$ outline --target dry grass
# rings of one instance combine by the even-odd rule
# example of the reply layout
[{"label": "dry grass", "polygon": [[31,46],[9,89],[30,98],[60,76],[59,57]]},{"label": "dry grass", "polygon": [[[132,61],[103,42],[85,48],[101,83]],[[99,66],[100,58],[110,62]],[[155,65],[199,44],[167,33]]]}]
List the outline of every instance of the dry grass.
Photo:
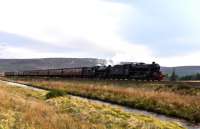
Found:
[{"label": "dry grass", "polygon": [[44,100],[44,96],[49,92],[43,91],[34,91],[29,89],[25,89],[18,87],[10,86],[0,82],[0,119],[0,129],[84,129],[121,129],[184,129],[178,124],[173,122],[161,121],[157,119],[147,116],[131,113],[126,112],[118,108],[114,108],[108,105],[101,104],[88,101],[80,98],[67,96],[63,97],[57,97],[52,99]]},{"label": "dry grass", "polygon": [[[47,80],[49,81],[41,80],[40,81],[34,80],[30,80],[24,81],[23,79],[22,83],[30,84],[36,86],[44,88],[53,89],[59,89],[71,94],[82,96],[90,98],[97,99],[110,102],[128,106],[135,108],[143,109],[160,113],[178,117],[186,119],[193,122],[200,122],[200,92],[196,89],[191,88],[183,86],[178,87],[176,83],[174,88],[171,84],[167,84],[151,83],[149,84],[149,88],[147,87],[148,83],[144,83],[145,86],[143,86],[140,81],[140,86],[134,86],[134,84],[128,86],[118,86],[119,84],[91,82],[73,81],[63,81]],[[167,87],[163,87],[164,84]],[[168,88],[167,85],[171,85]]]},{"label": "dry grass", "polygon": [[126,112],[120,109],[121,108],[112,107],[109,105],[107,105],[95,102],[91,102],[85,99],[80,98],[71,96],[67,96],[63,97],[59,97],[48,100],[48,103],[55,105],[61,110],[64,112],[70,113],[81,121],[82,120],[87,120],[91,123],[95,124],[99,123],[104,125],[108,129],[183,129],[181,126],[175,123],[171,122],[163,121],[156,119],[152,117],[141,115],[133,113]]},{"label": "dry grass", "polygon": [[32,97],[37,94],[33,93],[29,93],[33,95],[33,96],[29,97],[24,94],[23,96],[23,94],[25,90],[12,87],[12,88],[5,86],[5,84],[0,83],[0,114],[0,128],[3,129],[84,129],[101,128],[100,126],[96,125],[89,124],[88,122],[80,122],[76,120],[69,115],[68,114],[59,112],[54,106],[51,106],[45,103],[44,101],[36,99]]}]

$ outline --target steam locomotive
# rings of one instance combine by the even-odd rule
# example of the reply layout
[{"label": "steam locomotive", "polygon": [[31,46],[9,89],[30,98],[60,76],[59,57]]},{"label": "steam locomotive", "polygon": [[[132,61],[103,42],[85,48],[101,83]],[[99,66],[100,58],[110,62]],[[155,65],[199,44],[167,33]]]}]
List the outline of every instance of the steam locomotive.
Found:
[{"label": "steam locomotive", "polygon": [[153,64],[137,63],[128,63],[111,66],[112,65],[106,66],[99,66],[89,67],[69,68],[54,69],[38,70],[21,71],[17,72],[5,72],[4,75],[7,76],[36,76],[53,77],[57,77],[76,78],[89,78],[108,79],[130,79],[141,80],[145,80],[149,81],[150,80],[154,81],[155,80],[159,81],[163,79],[163,76],[160,70],[160,65],[154,62],[151,63]]}]

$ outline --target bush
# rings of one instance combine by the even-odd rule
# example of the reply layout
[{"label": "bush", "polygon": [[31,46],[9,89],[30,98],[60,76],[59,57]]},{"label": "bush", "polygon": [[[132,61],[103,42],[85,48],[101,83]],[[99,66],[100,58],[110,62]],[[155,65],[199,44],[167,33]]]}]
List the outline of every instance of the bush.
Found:
[{"label": "bush", "polygon": [[46,94],[46,99],[54,98],[55,97],[62,96],[66,95],[66,92],[61,90],[51,90],[50,92]]}]

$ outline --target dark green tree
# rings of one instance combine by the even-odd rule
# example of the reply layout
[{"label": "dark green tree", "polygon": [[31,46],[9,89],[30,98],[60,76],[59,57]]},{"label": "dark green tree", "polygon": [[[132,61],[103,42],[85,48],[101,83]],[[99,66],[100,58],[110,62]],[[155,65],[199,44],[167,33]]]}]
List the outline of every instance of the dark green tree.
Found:
[{"label": "dark green tree", "polygon": [[176,81],[178,77],[175,72],[175,68],[174,67],[172,73],[170,77],[170,81]]},{"label": "dark green tree", "polygon": [[178,79],[182,80],[200,80],[200,73],[195,73],[197,74],[187,75],[183,76]]},{"label": "dark green tree", "polygon": [[196,76],[196,80],[200,80],[200,73],[197,73]]}]

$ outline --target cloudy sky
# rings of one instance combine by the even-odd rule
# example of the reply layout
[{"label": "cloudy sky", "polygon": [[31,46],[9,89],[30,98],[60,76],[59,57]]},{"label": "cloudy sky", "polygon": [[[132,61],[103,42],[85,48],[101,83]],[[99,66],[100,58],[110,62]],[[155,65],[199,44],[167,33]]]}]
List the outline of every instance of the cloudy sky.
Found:
[{"label": "cloudy sky", "polygon": [[164,66],[191,65],[200,65],[200,1],[198,0],[5,0],[0,0],[0,58],[32,58],[55,57],[88,57],[110,59],[114,60],[114,62],[124,61],[145,62],[149,63],[150,62],[155,61]]}]

